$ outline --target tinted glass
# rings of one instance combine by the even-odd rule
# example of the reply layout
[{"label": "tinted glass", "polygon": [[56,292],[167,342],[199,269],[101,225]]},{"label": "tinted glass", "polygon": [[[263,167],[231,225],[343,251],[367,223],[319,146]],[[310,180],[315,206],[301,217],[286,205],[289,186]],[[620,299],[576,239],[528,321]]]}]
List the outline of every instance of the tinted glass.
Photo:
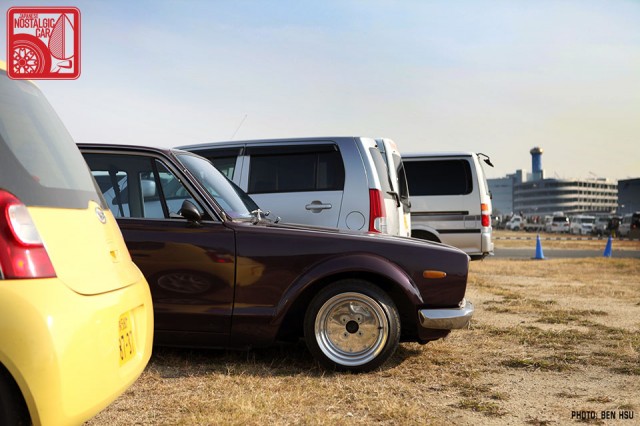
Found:
[{"label": "tinted glass", "polygon": [[198,156],[187,154],[178,154],[176,158],[181,162],[216,201],[221,208],[232,218],[251,218],[252,216],[248,206],[239,194],[237,186],[233,186],[229,180],[223,175],[207,160]]},{"label": "tinted glass", "polygon": [[328,152],[318,152],[287,154],[251,155],[248,193],[268,193],[342,190],[344,186],[344,168],[341,156],[337,150]]},{"label": "tinted glass", "polygon": [[78,149],[55,112],[38,89],[30,82],[7,79],[5,71],[0,72],[0,186],[19,197],[25,205],[38,206],[76,208],[87,208],[90,199],[102,204],[93,180]]},{"label": "tinted glass", "polygon": [[237,157],[230,157],[212,158],[210,159],[214,166],[224,175],[231,180],[233,178],[235,169],[236,161]]},{"label": "tinted glass", "polygon": [[466,195],[473,191],[471,169],[468,161],[464,160],[436,160],[434,161],[405,161],[404,163],[409,189],[410,196],[431,195]]},{"label": "tinted glass", "polygon": [[140,218],[157,219],[180,218],[179,212],[184,201],[188,200],[195,204],[204,216],[204,211],[193,198],[181,182],[162,162],[152,158],[139,155],[103,154],[85,153],[85,159],[89,165],[107,203],[115,217],[124,218]]}]

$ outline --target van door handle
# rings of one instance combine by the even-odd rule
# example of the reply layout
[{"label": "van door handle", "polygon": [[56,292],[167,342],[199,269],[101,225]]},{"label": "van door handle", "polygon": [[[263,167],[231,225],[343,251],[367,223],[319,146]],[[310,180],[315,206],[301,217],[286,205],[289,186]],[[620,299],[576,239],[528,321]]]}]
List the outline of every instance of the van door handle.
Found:
[{"label": "van door handle", "polygon": [[323,203],[319,200],[315,200],[305,206],[305,209],[310,211],[314,213],[319,213],[323,210],[331,209],[332,208],[332,204],[327,203]]}]

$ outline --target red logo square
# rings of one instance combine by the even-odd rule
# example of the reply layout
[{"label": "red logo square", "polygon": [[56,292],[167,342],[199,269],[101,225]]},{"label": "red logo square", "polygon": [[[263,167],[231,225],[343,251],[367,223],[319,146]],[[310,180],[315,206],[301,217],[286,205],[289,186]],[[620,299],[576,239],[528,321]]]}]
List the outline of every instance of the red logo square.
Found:
[{"label": "red logo square", "polygon": [[13,79],[77,79],[80,74],[80,12],[78,8],[72,7],[12,7],[7,12],[7,75]]}]

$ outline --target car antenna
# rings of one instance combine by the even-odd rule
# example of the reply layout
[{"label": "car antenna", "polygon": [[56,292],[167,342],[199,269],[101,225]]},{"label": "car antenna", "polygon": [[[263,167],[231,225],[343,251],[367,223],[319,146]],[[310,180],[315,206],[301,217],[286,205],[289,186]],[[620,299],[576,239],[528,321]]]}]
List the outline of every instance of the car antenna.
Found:
[{"label": "car antenna", "polygon": [[494,167],[495,166],[491,163],[490,158],[488,155],[481,153],[477,153],[478,156],[486,157],[483,160],[486,164],[492,167]]},{"label": "car antenna", "polygon": [[245,114],[238,126],[232,135],[230,140],[233,140],[235,136],[246,119],[247,118],[247,114]]}]

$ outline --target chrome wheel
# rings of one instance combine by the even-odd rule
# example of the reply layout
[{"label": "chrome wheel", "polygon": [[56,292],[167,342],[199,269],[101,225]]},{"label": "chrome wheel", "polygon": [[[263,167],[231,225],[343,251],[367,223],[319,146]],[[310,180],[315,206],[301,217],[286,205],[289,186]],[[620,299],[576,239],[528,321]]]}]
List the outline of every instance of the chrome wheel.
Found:
[{"label": "chrome wheel", "polygon": [[357,366],[365,364],[376,358],[383,350],[389,338],[389,322],[385,310],[376,300],[362,293],[350,292],[344,292],[336,295],[327,300],[320,308],[315,318],[315,336],[319,348],[327,358],[339,365],[348,366]]}]

